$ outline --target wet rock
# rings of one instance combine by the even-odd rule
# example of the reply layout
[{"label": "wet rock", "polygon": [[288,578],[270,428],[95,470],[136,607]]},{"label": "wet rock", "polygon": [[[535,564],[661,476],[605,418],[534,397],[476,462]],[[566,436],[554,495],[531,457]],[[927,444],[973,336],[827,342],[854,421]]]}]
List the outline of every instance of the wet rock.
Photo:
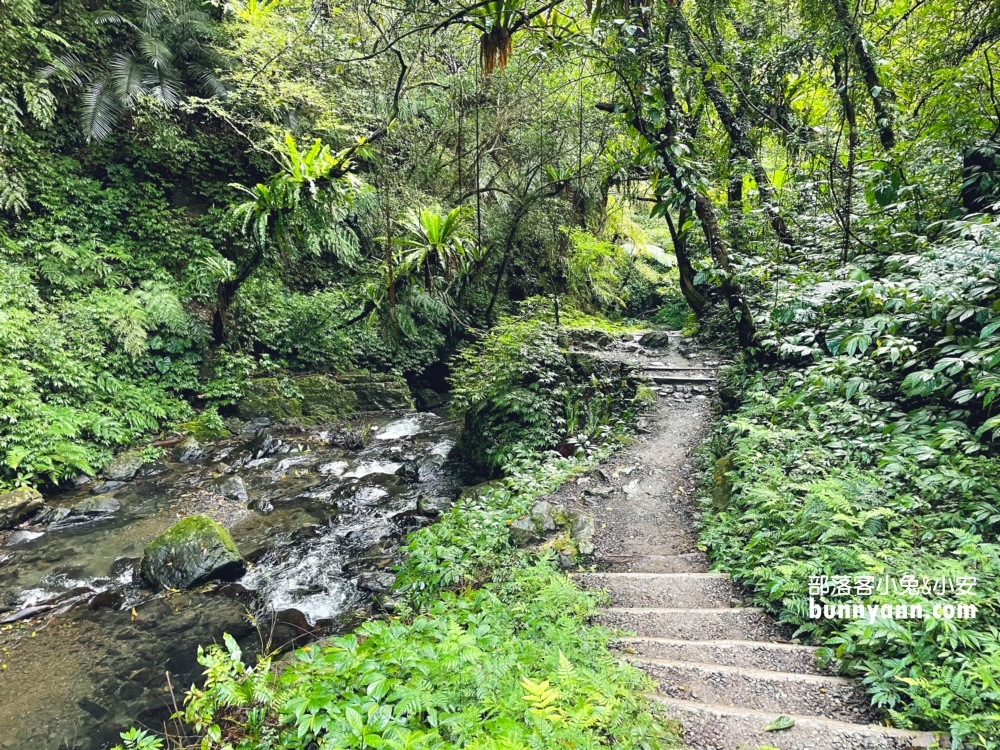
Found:
[{"label": "wet rock", "polygon": [[98,484],[91,488],[91,493],[97,495],[113,492],[126,486],[127,482],[119,480],[114,480],[110,481],[105,481]]},{"label": "wet rock", "polygon": [[553,516],[554,512],[553,505],[546,501],[538,501],[532,508],[530,512],[529,517],[534,524],[536,529],[541,532],[554,531],[556,527],[555,520]]},{"label": "wet rock", "polygon": [[116,456],[103,468],[103,474],[108,480],[115,481],[131,481],[145,462],[143,460],[137,452],[130,451]]},{"label": "wet rock", "polygon": [[131,557],[118,557],[111,565],[109,571],[109,577],[120,580],[127,579],[129,583],[134,579],[134,575],[141,558]]},{"label": "wet rock", "polygon": [[251,500],[247,506],[250,510],[253,510],[265,515],[272,513],[274,511],[274,507],[270,500],[262,495]]},{"label": "wet rock", "polygon": [[90,498],[86,498],[78,503],[60,520],[51,524],[49,528],[54,529],[59,529],[106,520],[121,508],[120,502],[110,495],[101,495]]},{"label": "wet rock", "polygon": [[174,461],[185,463],[195,461],[203,455],[204,451],[201,445],[195,437],[189,436],[172,448],[172,457]]},{"label": "wet rock", "polygon": [[330,376],[319,374],[301,376],[294,381],[294,387],[301,395],[301,413],[311,421],[332,421],[356,413],[358,400],[356,394]]},{"label": "wet rock", "polygon": [[395,475],[410,481],[414,481],[420,478],[420,468],[417,462],[413,460],[408,460],[403,462],[401,466],[395,471]]},{"label": "wet rock", "polygon": [[360,411],[368,411],[396,409],[414,409],[413,399],[406,381],[399,377],[386,374],[359,372],[338,374],[336,378],[337,382],[354,394],[356,401],[356,409]]},{"label": "wet rock", "polygon": [[267,457],[277,452],[282,446],[282,441],[276,438],[268,431],[264,430],[254,438],[247,448],[249,454],[252,459],[259,459]]},{"label": "wet rock", "polygon": [[122,683],[117,692],[120,699],[127,702],[139,698],[142,693],[142,688],[131,681],[126,681]]},{"label": "wet rock", "polygon": [[303,414],[300,399],[288,396],[288,389],[282,387],[282,383],[276,378],[259,378],[251,381],[247,388],[244,397],[237,403],[237,412],[239,417],[244,420],[251,420],[262,418],[278,421],[297,421],[302,419]]},{"label": "wet rock", "polygon": [[21,544],[25,544],[43,536],[44,533],[24,530],[18,530],[10,533],[7,537],[5,543],[6,546],[16,546]]},{"label": "wet rock", "polygon": [[721,511],[727,508],[731,500],[733,485],[731,475],[735,467],[734,456],[728,455],[719,459],[715,463],[713,471],[712,506],[714,510]]},{"label": "wet rock", "polygon": [[379,594],[389,591],[394,583],[396,578],[395,574],[388,571],[364,571],[358,578],[357,584],[360,589],[374,593]]},{"label": "wet rock", "polygon": [[595,533],[595,526],[593,518],[588,514],[573,510],[570,514],[570,538],[576,542],[577,551],[584,555],[590,555],[594,553],[593,537]]},{"label": "wet rock", "polygon": [[325,476],[331,476],[338,477],[344,474],[350,464],[346,461],[335,461],[320,465],[317,470],[321,474]]},{"label": "wet rock", "polygon": [[12,491],[0,493],[0,530],[11,528],[30,517],[43,507],[43,498],[38,491],[28,487],[23,487]]},{"label": "wet rock", "polygon": [[418,411],[429,411],[441,406],[446,403],[447,397],[429,388],[423,388],[415,390],[416,404]]},{"label": "wet rock", "polygon": [[118,609],[125,600],[125,596],[123,592],[117,589],[108,589],[99,593],[92,598],[88,606],[90,610],[107,609]]},{"label": "wet rock", "polygon": [[86,698],[79,700],[78,703],[79,707],[95,718],[99,720],[103,719],[108,713],[107,709],[94,701]]},{"label": "wet rock", "polygon": [[92,481],[92,477],[91,477],[86,474],[81,473],[78,474],[71,480],[73,485],[78,487],[88,483]]},{"label": "wet rock", "polygon": [[227,579],[236,577],[244,571],[245,563],[228,531],[208,516],[199,514],[181,520],[146,546],[140,568],[143,575],[150,582],[162,588],[189,588],[205,581],[215,578]]},{"label": "wet rock", "polygon": [[250,502],[249,496],[242,479],[238,476],[231,476],[218,485],[217,490],[222,496],[230,500],[236,501],[244,505],[248,506]]},{"label": "wet rock", "polygon": [[117,512],[121,507],[120,501],[109,495],[102,495],[83,499],[71,509],[70,516],[77,516],[98,517],[108,515]]},{"label": "wet rock", "polygon": [[167,467],[163,464],[158,462],[147,462],[140,467],[136,475],[137,478],[150,478],[161,474],[167,471]]},{"label": "wet rock", "polygon": [[17,611],[3,616],[0,620],[0,624],[9,624],[41,614],[45,613],[54,608],[54,605],[47,604],[29,607]]},{"label": "wet rock", "polygon": [[538,533],[534,521],[530,518],[526,516],[516,520],[510,525],[509,529],[510,539],[512,543],[519,546],[528,544],[538,539]]},{"label": "wet rock", "polygon": [[429,515],[438,515],[445,512],[451,508],[453,501],[447,497],[433,496],[421,494],[417,500],[417,510],[421,513]]},{"label": "wet rock", "polygon": [[67,517],[71,512],[69,508],[57,506],[49,506],[42,509],[32,520],[32,525],[42,525],[46,526],[58,523]]}]

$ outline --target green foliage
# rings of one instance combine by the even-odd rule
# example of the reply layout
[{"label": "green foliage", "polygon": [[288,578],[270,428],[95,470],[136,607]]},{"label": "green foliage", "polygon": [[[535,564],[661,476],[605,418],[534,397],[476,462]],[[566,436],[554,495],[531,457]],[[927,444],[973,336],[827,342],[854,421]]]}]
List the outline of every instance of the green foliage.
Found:
[{"label": "green foliage", "polygon": [[74,55],[62,55],[40,72],[43,77],[55,75],[69,76],[74,82],[89,81],[82,95],[81,124],[87,139],[103,139],[109,136],[118,120],[147,97],[165,109],[177,107],[187,88],[211,96],[223,96],[226,90],[216,74],[226,62],[213,44],[215,33],[209,5],[201,0],[135,0],[125,14],[107,10],[98,11],[93,19],[96,24],[118,27],[126,47],[111,56],[103,67],[89,65]]},{"label": "green foliage", "polygon": [[[874,703],[898,725],[950,731],[955,742],[996,749],[1000,711],[1000,538],[1000,467],[994,453],[993,385],[997,290],[989,272],[999,231],[994,221],[976,220],[947,225],[935,241],[921,240],[905,254],[862,258],[836,282],[805,277],[781,293],[772,320],[772,335],[762,342],[786,361],[782,369],[772,374],[733,371],[729,388],[746,394],[741,408],[724,422],[714,453],[732,453],[737,468],[730,508],[706,515],[703,537],[715,560],[755,590],[755,601],[774,610],[866,682]],[[809,618],[807,588],[811,575],[915,576],[920,580],[976,578],[974,593],[959,599],[976,605],[977,618],[969,620],[818,620]],[[889,593],[871,596],[870,604],[922,603],[925,612],[955,595]]]},{"label": "green foliage", "polygon": [[638,692],[648,687],[648,679],[607,652],[608,632],[585,625],[596,604],[591,595],[576,589],[547,556],[540,559],[510,546],[507,525],[543,494],[588,465],[577,460],[534,456],[515,465],[509,478],[452,509],[437,523],[412,534],[398,581],[411,608],[401,616],[365,623],[354,633],[297,651],[295,661],[275,675],[267,658],[251,669],[242,664],[240,651],[231,638],[198,654],[206,670],[205,687],[192,690],[185,700],[184,718],[205,736],[205,748],[306,748],[313,740],[333,747],[441,748],[600,747],[611,741],[616,747],[652,750],[676,745],[674,731],[652,714]]},{"label": "green foliage", "polygon": [[494,470],[504,465],[512,456],[562,445],[572,452],[603,433],[621,426],[627,414],[638,408],[636,397],[638,382],[622,365],[567,351],[559,344],[559,331],[553,324],[528,312],[524,317],[505,319],[478,341],[461,351],[453,361],[453,411],[465,418],[465,427],[457,448],[464,457],[477,465]]}]

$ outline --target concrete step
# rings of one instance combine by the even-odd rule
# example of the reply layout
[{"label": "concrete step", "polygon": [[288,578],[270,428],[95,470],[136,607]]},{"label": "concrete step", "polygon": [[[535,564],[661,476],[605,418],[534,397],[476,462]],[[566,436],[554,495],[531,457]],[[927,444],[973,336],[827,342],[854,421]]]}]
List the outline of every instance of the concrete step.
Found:
[{"label": "concrete step", "polygon": [[611,605],[625,607],[723,608],[731,606],[738,596],[728,575],[715,573],[690,573],[670,574],[629,572],[625,573],[587,573],[574,575],[574,579],[581,588],[592,590],[607,590]]},{"label": "concrete step", "polygon": [[649,374],[645,376],[654,383],[659,385],[672,384],[676,385],[683,384],[700,385],[698,384],[713,385],[717,382],[716,378],[705,377],[701,376],[667,375]]},{"label": "concrete step", "polygon": [[594,622],[612,629],[634,633],[641,637],[655,637],[690,640],[735,640],[786,641],[785,632],[760,608],[640,608],[613,607],[595,613]]},{"label": "concrete step", "polygon": [[789,729],[767,732],[762,730],[784,714],[737,707],[715,705],[657,695],[647,696],[664,709],[668,716],[684,725],[684,743],[694,750],[743,750],[765,746],[786,750],[928,750],[937,739],[930,733],[894,729],[873,725],[855,724],[815,717],[790,716],[796,723]]},{"label": "concrete step", "polygon": [[617,555],[599,556],[595,562],[612,564],[618,567],[627,567],[627,572],[674,573],[699,573],[708,572],[708,564],[704,553],[698,552],[673,555]]},{"label": "concrete step", "polygon": [[726,705],[796,715],[821,717],[849,722],[864,723],[874,719],[867,696],[859,684],[841,677],[780,672],[757,669],[637,657],[629,660],[653,678],[658,684],[658,692],[667,696],[718,705]]},{"label": "concrete step", "polygon": [[695,662],[803,674],[826,674],[829,670],[819,670],[815,665],[818,648],[788,644],[751,641],[719,640],[683,640],[663,638],[636,638],[624,637],[614,642],[613,648],[628,655],[675,661]]}]

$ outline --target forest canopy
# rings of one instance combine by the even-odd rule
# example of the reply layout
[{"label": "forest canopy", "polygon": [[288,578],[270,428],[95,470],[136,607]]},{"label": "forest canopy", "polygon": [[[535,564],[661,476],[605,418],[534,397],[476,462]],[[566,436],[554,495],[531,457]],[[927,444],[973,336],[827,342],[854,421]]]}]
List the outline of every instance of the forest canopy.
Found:
[{"label": "forest canopy", "polygon": [[[256,378],[312,372],[393,373],[415,388],[454,389],[470,403],[491,389],[475,361],[547,363],[558,357],[559,326],[575,316],[647,321],[702,334],[737,354],[732,417],[718,442],[747,482],[705,527],[715,556],[788,621],[802,626],[801,599],[760,572],[802,564],[807,552],[846,569],[867,560],[916,570],[943,556],[994,584],[999,569],[995,399],[1000,391],[1000,6],[990,0],[523,0],[404,2],[347,0],[0,0],[0,486],[63,486],[79,474],[94,475],[115,452],[183,423],[219,427]],[[968,633],[815,632],[863,675],[878,707],[900,725],[946,730],[977,747],[996,747],[1000,662],[997,594],[983,594],[983,619]],[[535,431],[532,447],[551,447],[571,436],[560,415]],[[810,485],[831,455],[845,485],[825,496]],[[798,514],[803,496],[829,522],[820,533]],[[750,486],[754,463],[767,469],[769,492]],[[760,533],[762,521],[792,531],[781,541]],[[512,453],[488,445],[494,465]],[[523,357],[509,342],[536,349]]]}]

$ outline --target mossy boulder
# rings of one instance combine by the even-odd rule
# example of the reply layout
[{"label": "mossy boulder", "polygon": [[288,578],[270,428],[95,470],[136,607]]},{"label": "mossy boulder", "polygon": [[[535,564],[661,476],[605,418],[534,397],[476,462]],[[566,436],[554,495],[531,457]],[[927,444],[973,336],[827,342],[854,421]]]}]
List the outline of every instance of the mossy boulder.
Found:
[{"label": "mossy boulder", "polygon": [[303,416],[302,405],[299,399],[288,395],[277,378],[259,378],[251,381],[237,407],[238,416],[244,420],[249,420],[262,417],[277,421],[296,421],[301,420]]},{"label": "mossy boulder", "polygon": [[372,411],[404,409],[414,409],[413,398],[408,385],[403,378],[389,374],[358,372],[356,373],[343,373],[335,376],[338,383],[355,395],[357,411]]},{"label": "mossy boulder", "polygon": [[592,344],[599,348],[607,348],[615,341],[615,337],[609,332],[605,330],[597,328],[567,328],[565,331],[567,337],[571,343],[577,345],[588,344]]},{"label": "mossy boulder", "polygon": [[130,451],[119,454],[110,460],[104,467],[102,472],[105,477],[112,481],[127,481],[132,480],[145,462],[138,451]]},{"label": "mossy boulder", "polygon": [[321,374],[301,376],[294,381],[294,386],[301,396],[301,410],[303,415],[313,421],[332,421],[355,413],[358,409],[358,398],[354,391],[349,389],[332,377]]},{"label": "mossy boulder", "polygon": [[148,581],[161,588],[186,589],[212,579],[234,579],[245,571],[245,563],[229,532],[218,523],[204,514],[185,517],[147,545],[140,566],[141,573]]},{"label": "mossy boulder", "polygon": [[41,509],[44,503],[41,494],[32,488],[23,487],[12,491],[0,493],[0,530],[11,528],[23,521]]},{"label": "mossy boulder", "polygon": [[277,378],[260,378],[252,380],[243,397],[237,405],[238,416],[244,420],[267,418],[275,421],[298,422],[314,422],[331,421],[348,416],[360,411],[378,411],[392,409],[414,409],[413,397],[405,380],[393,375],[357,372],[332,375],[312,374],[297,377],[284,383]]}]

